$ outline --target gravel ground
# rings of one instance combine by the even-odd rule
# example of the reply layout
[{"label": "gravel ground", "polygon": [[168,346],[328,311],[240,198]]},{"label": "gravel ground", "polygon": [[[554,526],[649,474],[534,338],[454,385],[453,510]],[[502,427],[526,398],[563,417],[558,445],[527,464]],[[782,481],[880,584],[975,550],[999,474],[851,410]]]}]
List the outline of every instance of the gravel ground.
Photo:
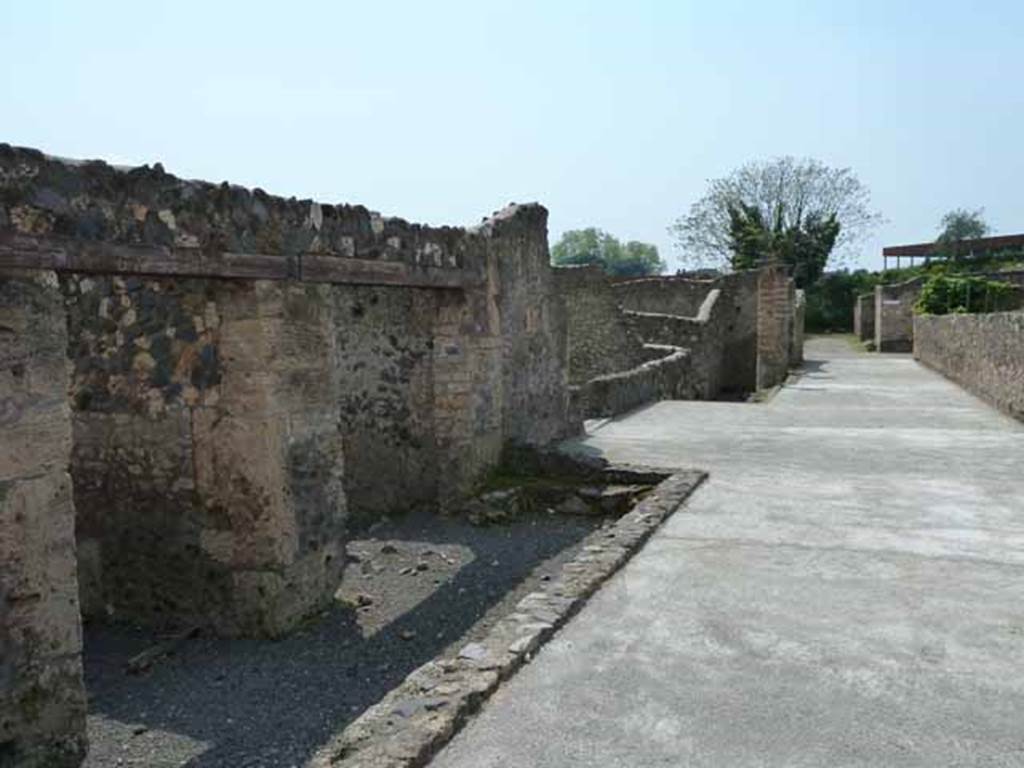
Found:
[{"label": "gravel ground", "polygon": [[87,628],[85,638],[86,681],[90,696],[88,768],[124,766],[211,768],[298,768],[320,746],[424,662],[447,650],[481,637],[492,624],[577,552],[582,538],[602,523],[598,519],[540,515],[493,527],[477,527],[462,521],[418,513],[378,526],[348,544],[349,562],[336,605],[301,630],[277,641],[231,640],[202,637],[189,640],[143,675],[126,675],[126,661],[159,640],[152,632],[100,626]]}]

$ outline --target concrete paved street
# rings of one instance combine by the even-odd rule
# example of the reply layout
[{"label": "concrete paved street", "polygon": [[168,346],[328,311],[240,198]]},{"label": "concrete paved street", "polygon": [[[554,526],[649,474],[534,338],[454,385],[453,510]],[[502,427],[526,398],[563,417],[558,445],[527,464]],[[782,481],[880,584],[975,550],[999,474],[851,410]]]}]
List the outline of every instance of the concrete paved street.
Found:
[{"label": "concrete paved street", "polygon": [[904,356],[856,354],[844,339],[812,339],[803,372],[766,404],[664,402],[603,425],[576,447],[620,460],[709,469],[712,477],[625,568],[509,683],[431,764],[436,768],[493,768],[705,766],[712,768],[875,766],[1024,766],[1024,428]]}]

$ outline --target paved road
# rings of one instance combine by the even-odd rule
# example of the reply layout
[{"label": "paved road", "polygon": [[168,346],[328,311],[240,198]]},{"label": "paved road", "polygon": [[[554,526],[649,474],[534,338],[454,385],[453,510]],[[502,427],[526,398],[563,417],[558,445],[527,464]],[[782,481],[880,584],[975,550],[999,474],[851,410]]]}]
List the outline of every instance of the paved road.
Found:
[{"label": "paved road", "polygon": [[708,468],[712,479],[524,670],[497,693],[479,716],[435,760],[432,768],[705,766],[714,768],[876,766],[1024,766],[1024,429],[906,357],[857,354],[841,339],[810,340],[804,373],[766,404],[664,402],[602,426],[581,444],[615,459]]}]

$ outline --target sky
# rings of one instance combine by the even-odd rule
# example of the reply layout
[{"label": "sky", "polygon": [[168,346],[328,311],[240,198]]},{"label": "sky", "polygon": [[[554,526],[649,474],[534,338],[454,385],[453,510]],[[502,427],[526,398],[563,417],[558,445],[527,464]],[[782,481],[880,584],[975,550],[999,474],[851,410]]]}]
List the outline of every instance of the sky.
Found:
[{"label": "sky", "polygon": [[472,224],[510,202],[539,201],[549,209],[552,242],[565,230],[596,225],[623,239],[655,243],[672,268],[678,264],[668,226],[704,193],[707,182],[747,162],[791,154],[854,169],[886,222],[846,257],[846,265],[881,268],[881,246],[934,239],[941,214],[955,207],[980,208],[997,234],[1024,232],[1024,57],[1021,53],[1024,2],[1004,2],[793,2],[642,0],[623,2],[445,0],[292,2],[0,0],[0,142],[35,147],[56,155],[131,164],[160,162],[175,175],[261,187],[272,194],[362,204],[384,213],[431,224]]}]

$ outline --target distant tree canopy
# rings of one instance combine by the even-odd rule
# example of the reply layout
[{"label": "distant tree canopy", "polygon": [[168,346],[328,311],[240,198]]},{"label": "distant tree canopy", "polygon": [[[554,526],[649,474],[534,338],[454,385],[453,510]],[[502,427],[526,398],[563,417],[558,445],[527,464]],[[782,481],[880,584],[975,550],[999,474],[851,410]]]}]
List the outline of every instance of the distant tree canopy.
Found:
[{"label": "distant tree canopy", "polygon": [[731,266],[737,270],[754,268],[766,260],[774,260],[788,266],[797,286],[804,289],[821,276],[841,230],[840,224],[835,213],[825,215],[817,211],[787,220],[783,206],[778,205],[770,222],[766,222],[760,208],[740,201],[728,205]]},{"label": "distant tree canopy", "polygon": [[773,254],[756,250],[765,246],[765,232],[775,242],[774,256],[789,253],[815,254],[808,262],[809,273],[820,274],[824,264],[819,268],[813,266],[821,257],[820,248],[828,244],[824,256],[826,263],[833,250],[851,245],[869,234],[881,220],[880,215],[870,210],[868,190],[849,168],[832,168],[815,160],[785,157],[767,161],[748,163],[724,178],[710,180],[707,193],[669,228],[684,259],[693,263],[731,264],[735,269],[750,266]]},{"label": "distant tree canopy", "polygon": [[989,233],[990,229],[983,217],[984,209],[971,211],[964,209],[954,209],[944,215],[940,221],[940,234],[936,241],[941,253],[956,260],[964,254],[963,241],[985,237]]},{"label": "distant tree canopy", "polygon": [[551,250],[551,262],[558,266],[585,265],[599,265],[610,275],[628,277],[660,274],[666,268],[654,245],[631,240],[624,244],[608,233],[596,228],[566,231]]},{"label": "distant tree canopy", "polygon": [[806,306],[805,323],[808,332],[847,332],[852,330],[853,324],[854,305],[859,295],[872,292],[877,284],[885,281],[882,275],[862,269],[851,272],[844,269],[824,274],[806,288]]}]

